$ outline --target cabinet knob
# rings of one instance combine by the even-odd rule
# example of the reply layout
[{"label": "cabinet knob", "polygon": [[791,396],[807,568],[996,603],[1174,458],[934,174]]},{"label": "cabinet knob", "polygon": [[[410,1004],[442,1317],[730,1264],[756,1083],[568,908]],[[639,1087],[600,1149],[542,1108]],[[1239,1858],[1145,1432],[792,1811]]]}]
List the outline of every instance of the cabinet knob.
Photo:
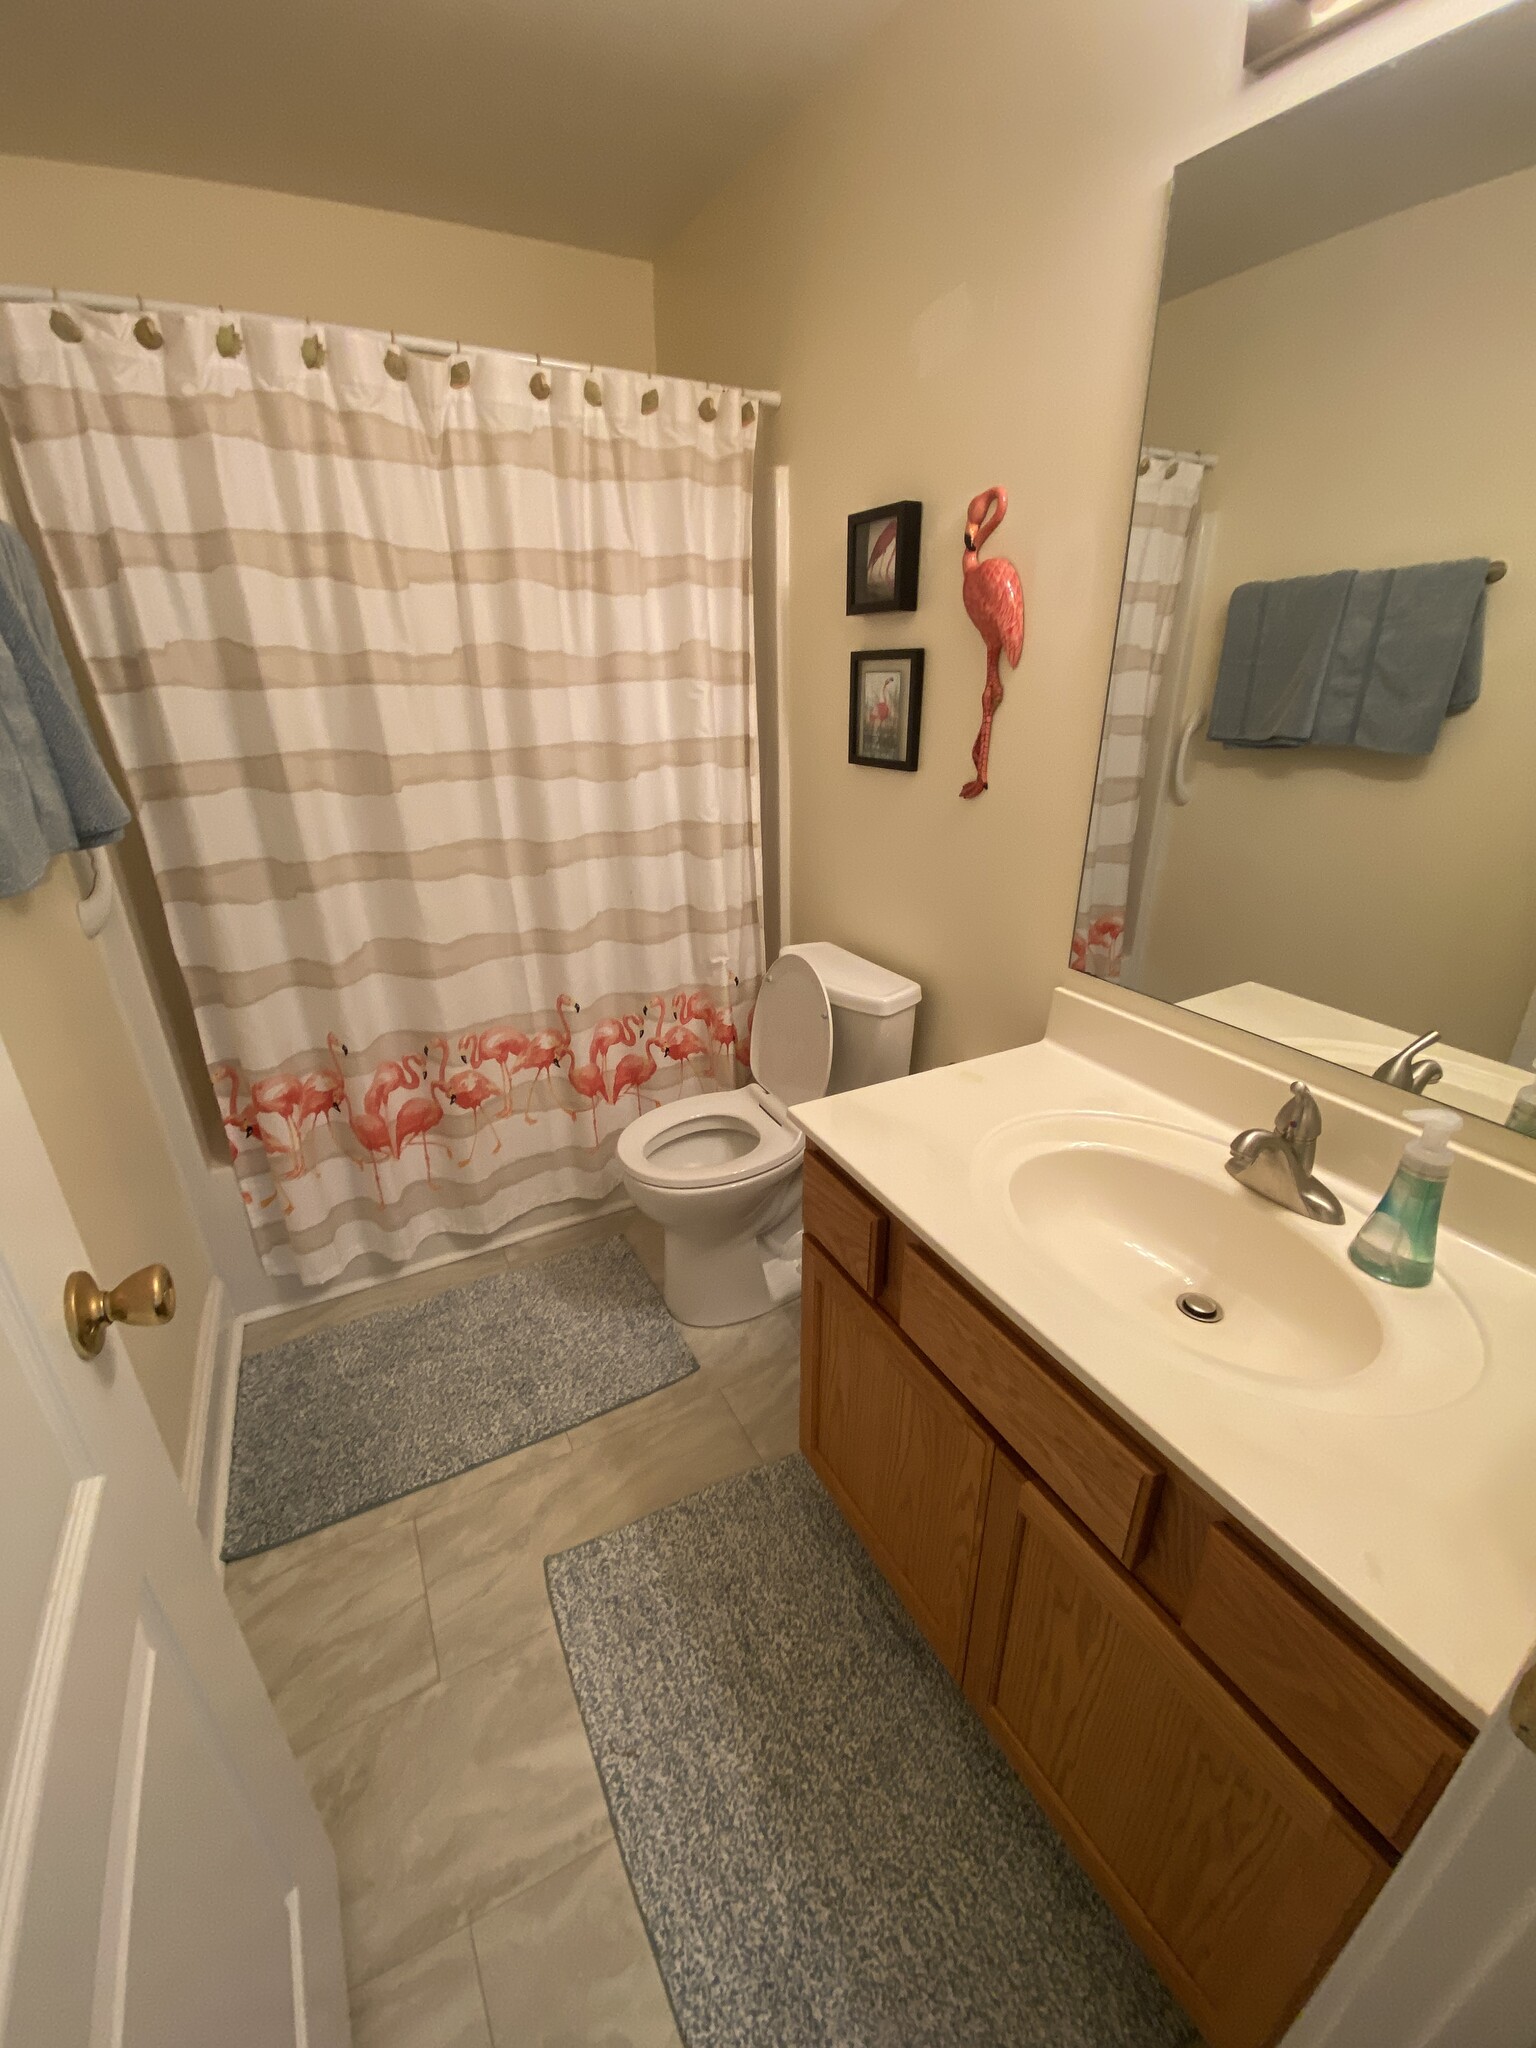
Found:
[{"label": "cabinet knob", "polygon": [[155,1263],[136,1270],[109,1292],[104,1292],[89,1271],[71,1272],[64,1289],[64,1315],[72,1344],[82,1358],[93,1358],[101,1352],[109,1322],[146,1326],[164,1324],[174,1318],[176,1297],[172,1274],[163,1263]]}]

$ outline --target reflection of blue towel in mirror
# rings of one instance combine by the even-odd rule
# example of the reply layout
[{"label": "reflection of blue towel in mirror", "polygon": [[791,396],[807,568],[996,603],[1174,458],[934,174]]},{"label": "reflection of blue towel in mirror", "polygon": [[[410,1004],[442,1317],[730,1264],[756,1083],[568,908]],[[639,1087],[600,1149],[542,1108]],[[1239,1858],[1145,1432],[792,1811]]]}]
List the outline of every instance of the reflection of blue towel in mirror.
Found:
[{"label": "reflection of blue towel in mirror", "polygon": [[1390,570],[1352,571],[1241,586],[1232,593],[1207,737],[1226,746],[1256,748],[1313,746],[1352,747],[1399,755],[1427,754],[1435,746],[1444,718],[1473,704],[1480,692],[1488,557]]}]

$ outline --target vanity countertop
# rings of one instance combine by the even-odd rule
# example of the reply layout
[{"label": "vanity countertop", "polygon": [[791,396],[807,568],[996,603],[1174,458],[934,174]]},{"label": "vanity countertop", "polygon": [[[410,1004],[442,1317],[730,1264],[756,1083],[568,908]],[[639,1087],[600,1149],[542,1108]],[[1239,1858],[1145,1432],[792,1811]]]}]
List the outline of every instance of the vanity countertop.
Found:
[{"label": "vanity countertop", "polygon": [[[1486,1363],[1472,1386],[1447,1403],[1410,1413],[1359,1412],[1348,1393],[1293,1392],[1156,1356],[1126,1338],[1085,1286],[1039,1253],[977,1166],[1002,1126],[1068,1111],[1107,1112],[1202,1135],[1224,1148],[1236,1129],[1068,1045],[1050,1040],[799,1106],[793,1113],[811,1140],[961,1274],[977,1290],[1451,1704],[1479,1724],[1490,1716],[1536,1639],[1536,1271],[1442,1227],[1438,1271],[1470,1311],[1484,1339]],[[1322,1233],[1339,1258],[1380,1193],[1330,1171],[1326,1125],[1317,1169],[1346,1204],[1343,1230],[1274,1213],[1282,1227]],[[1415,1297],[1399,1296],[1393,1312],[1411,1316]]]}]

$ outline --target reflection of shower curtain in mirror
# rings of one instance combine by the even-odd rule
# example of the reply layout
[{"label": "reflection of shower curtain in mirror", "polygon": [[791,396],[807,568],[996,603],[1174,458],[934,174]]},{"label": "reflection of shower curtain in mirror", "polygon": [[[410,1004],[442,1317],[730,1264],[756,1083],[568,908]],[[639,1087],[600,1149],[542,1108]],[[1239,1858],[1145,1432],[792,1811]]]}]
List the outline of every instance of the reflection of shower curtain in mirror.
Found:
[{"label": "reflection of shower curtain in mirror", "polygon": [[41,542],[126,774],[217,1088],[248,1219],[268,1270],[323,1283],[363,1259],[403,1262],[432,1240],[488,1235],[541,1205],[616,1189],[618,1128],[659,1094],[735,1084],[762,961],[750,588],[753,413],[737,401],[706,421],[689,386],[606,372],[595,404],[584,373],[535,378],[518,358],[487,353],[456,363],[390,353],[373,336],[332,328],[321,345],[293,321],[165,314],[162,347],[140,346],[130,317],[77,309],[56,327],[45,304],[0,310],[0,398]]},{"label": "reflection of shower curtain in mirror", "polygon": [[1104,979],[1118,978],[1124,944],[1132,857],[1147,761],[1148,738],[1205,471],[1194,457],[1144,458],[1138,477],[1072,951],[1072,965]]}]

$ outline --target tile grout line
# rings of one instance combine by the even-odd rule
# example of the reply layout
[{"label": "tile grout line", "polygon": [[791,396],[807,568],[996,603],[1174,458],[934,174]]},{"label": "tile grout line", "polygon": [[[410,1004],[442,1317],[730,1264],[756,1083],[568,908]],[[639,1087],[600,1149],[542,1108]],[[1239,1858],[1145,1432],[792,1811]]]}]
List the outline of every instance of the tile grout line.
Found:
[{"label": "tile grout line", "polygon": [[465,1931],[469,1941],[485,2027],[486,2038],[491,2048],[496,2048],[496,2030],[491,2018],[489,2000],[486,1992],[483,1968],[475,1933],[475,1920],[471,1918],[465,1922]]},{"label": "tile grout line", "polygon": [[409,1520],[421,1589],[421,1600],[426,1619],[433,1656],[437,1683],[445,1683],[425,1572],[425,1563],[417,1517],[413,1512]]}]

